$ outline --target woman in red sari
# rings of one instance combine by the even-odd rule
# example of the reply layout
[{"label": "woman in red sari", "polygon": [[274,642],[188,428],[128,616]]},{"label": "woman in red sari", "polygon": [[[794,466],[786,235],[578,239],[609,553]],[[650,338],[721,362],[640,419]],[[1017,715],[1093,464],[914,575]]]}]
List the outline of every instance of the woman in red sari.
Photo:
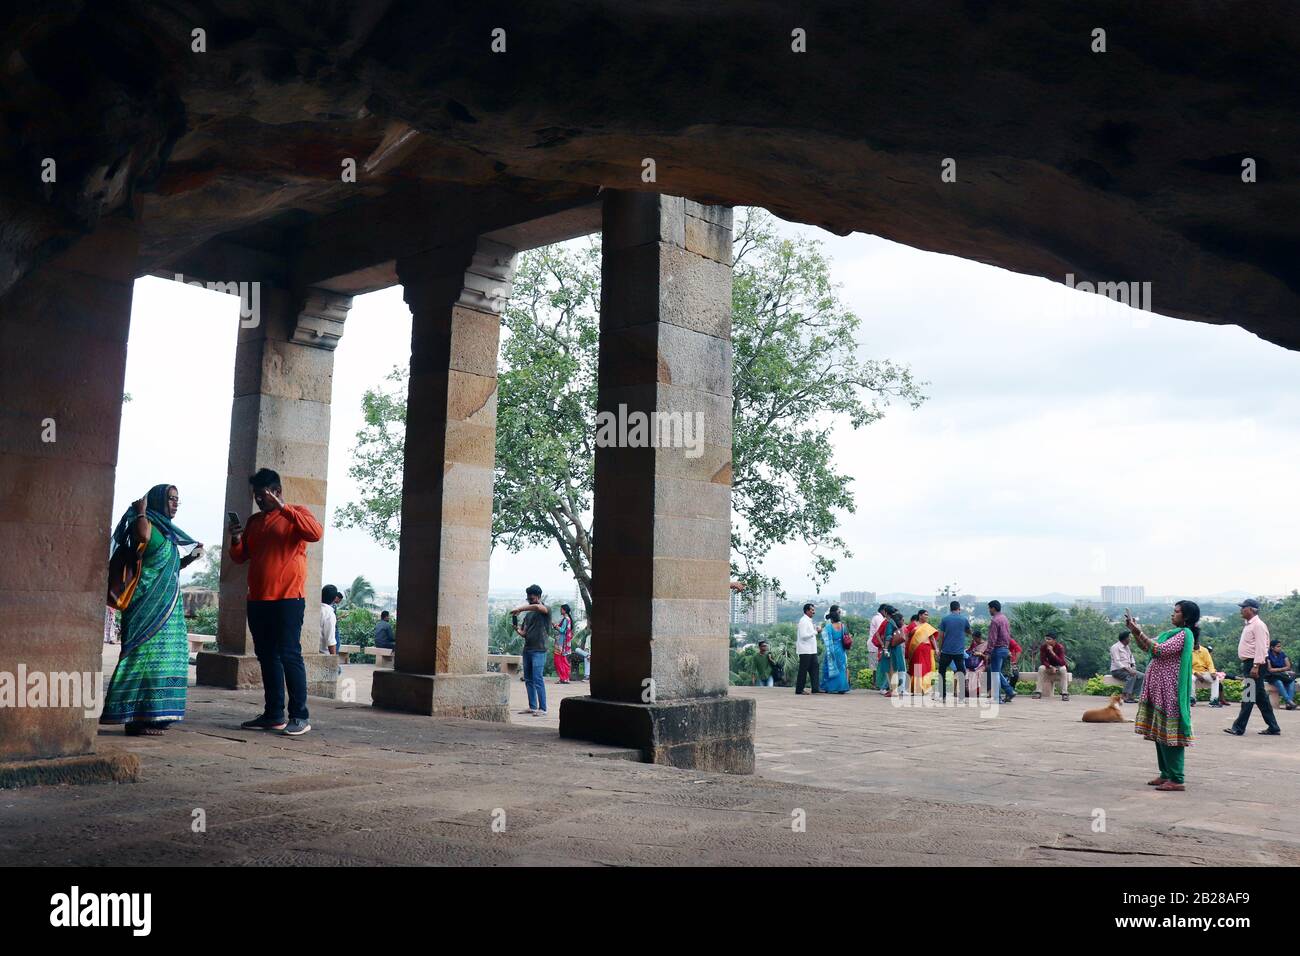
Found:
[{"label": "woman in red sari", "polygon": [[913,694],[921,694],[928,690],[934,679],[935,658],[933,636],[938,630],[928,622],[928,611],[922,610],[917,617],[916,625],[908,639],[907,650],[907,665]]},{"label": "woman in red sari", "polygon": [[558,633],[555,639],[554,656],[554,664],[559,684],[570,683],[570,667],[569,656],[572,651],[571,644],[573,633],[573,625],[570,606],[565,604],[561,606],[561,618],[554,626]]}]

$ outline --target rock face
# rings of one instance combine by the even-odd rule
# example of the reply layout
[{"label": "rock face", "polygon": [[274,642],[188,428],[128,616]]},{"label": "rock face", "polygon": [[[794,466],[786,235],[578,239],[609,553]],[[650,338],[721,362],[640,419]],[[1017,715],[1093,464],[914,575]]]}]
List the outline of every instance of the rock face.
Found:
[{"label": "rock face", "polygon": [[[0,16],[0,291],[114,210],[140,207],[142,272],[166,267],[213,239],[280,251],[321,215],[399,191],[471,186],[542,202],[605,188],[644,188],[714,203],[753,204],[840,233],[859,231],[1056,280],[1151,282],[1154,310],[1195,320],[1236,323],[1287,347],[1300,348],[1300,143],[1294,111],[1300,99],[1300,21],[1287,4],[1098,2],[1091,5],[873,0],[799,6],[762,0],[727,0],[701,5],[626,2],[447,4],[379,0],[174,2],[123,0],[62,4],[54,13],[8,8]],[[358,181],[341,182],[341,166],[354,158]],[[956,182],[941,180],[942,162],[955,159]],[[56,180],[42,181],[47,158],[56,162]],[[1104,29],[1106,52],[1094,52],[1096,29]],[[654,160],[655,182],[642,181],[646,160]],[[1257,182],[1242,181],[1246,160],[1252,160]]]},{"label": "rock face", "polygon": [[181,588],[181,595],[183,603],[185,618],[192,618],[196,616],[199,610],[209,607],[216,607],[218,602],[218,593],[209,589],[194,587]]}]

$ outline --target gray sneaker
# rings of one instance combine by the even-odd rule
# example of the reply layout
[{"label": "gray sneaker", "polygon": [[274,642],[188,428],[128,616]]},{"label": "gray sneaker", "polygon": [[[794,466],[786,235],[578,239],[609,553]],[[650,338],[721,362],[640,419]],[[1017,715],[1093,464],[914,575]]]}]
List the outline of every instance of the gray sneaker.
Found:
[{"label": "gray sneaker", "polygon": [[283,735],[294,736],[299,736],[305,734],[311,730],[310,724],[304,719],[293,719],[279,732]]},{"label": "gray sneaker", "polygon": [[287,726],[283,720],[277,720],[273,721],[264,715],[261,715],[251,720],[244,722],[240,725],[241,729],[252,730],[281,730]]}]

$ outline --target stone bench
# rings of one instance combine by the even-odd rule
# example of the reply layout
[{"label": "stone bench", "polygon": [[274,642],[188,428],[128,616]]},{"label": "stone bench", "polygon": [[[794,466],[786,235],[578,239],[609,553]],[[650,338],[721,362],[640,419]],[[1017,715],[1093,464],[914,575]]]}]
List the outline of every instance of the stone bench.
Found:
[{"label": "stone bench", "polygon": [[215,647],[217,640],[216,636],[197,634],[188,634],[189,652],[189,663],[195,665],[198,653],[206,649],[211,649]]},{"label": "stone bench", "polygon": [[390,669],[393,667],[394,649],[374,646],[365,648],[365,653],[369,654],[374,656],[376,668],[383,668]]},{"label": "stone bench", "polygon": [[346,658],[346,663],[351,663],[352,656],[358,656],[363,653],[363,649],[360,645],[350,644],[340,644],[337,647],[338,656]]},{"label": "stone bench", "polygon": [[520,675],[522,668],[522,655],[511,655],[491,654],[486,658],[489,664],[497,664],[501,673],[505,673],[511,676]]}]

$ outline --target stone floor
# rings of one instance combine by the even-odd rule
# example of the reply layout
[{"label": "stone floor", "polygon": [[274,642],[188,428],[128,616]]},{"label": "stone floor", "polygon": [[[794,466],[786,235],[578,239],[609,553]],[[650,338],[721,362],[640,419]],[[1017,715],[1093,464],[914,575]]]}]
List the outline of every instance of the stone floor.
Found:
[{"label": "stone floor", "polygon": [[[311,699],[313,733],[298,739],[240,731],[237,723],[258,710],[259,694],[193,688],[188,718],[162,738],[124,738],[118,728],[104,728],[99,746],[130,749],[143,759],[142,780],[136,784],[38,788],[0,792],[0,863],[95,864],[349,865],[354,864],[882,864],[971,865],[998,863],[1118,865],[1300,864],[1300,824],[1296,823],[1299,719],[1282,713],[1283,738],[1256,737],[1231,738],[1218,732],[1231,713],[1199,707],[1193,712],[1201,739],[1188,758],[1190,791],[1157,795],[1143,784],[1155,773],[1152,746],[1133,735],[1131,725],[1083,725],[1078,715],[1095,700],[1018,701],[989,719],[972,710],[897,708],[873,693],[797,698],[787,689],[735,689],[758,700],[757,774],[751,778],[704,774],[630,762],[626,752],[558,739],[558,698],[587,688],[549,684],[550,716],[513,718],[512,725],[443,720],[376,711],[364,703]],[[372,667],[347,666],[364,702]],[[524,707],[523,684],[512,683],[512,710]],[[1098,810],[1105,811],[1105,832],[1093,832]]]}]

